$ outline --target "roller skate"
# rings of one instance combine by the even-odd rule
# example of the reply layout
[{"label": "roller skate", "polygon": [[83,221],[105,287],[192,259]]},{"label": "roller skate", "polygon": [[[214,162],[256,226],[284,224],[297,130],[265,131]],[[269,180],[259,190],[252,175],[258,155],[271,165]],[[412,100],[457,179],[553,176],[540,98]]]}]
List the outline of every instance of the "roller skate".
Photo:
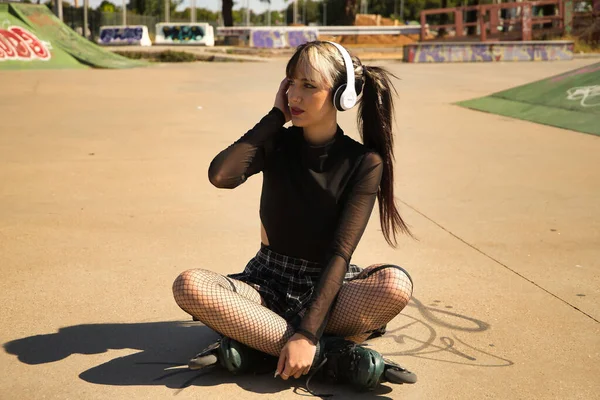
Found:
[{"label": "roller skate", "polygon": [[309,387],[310,381],[314,376],[326,381],[349,384],[358,391],[366,391],[374,389],[379,383],[386,382],[398,384],[411,384],[416,383],[417,379],[416,375],[390,360],[385,358],[378,352],[342,338],[334,337],[323,337],[319,343],[311,372],[306,384],[308,392],[315,394]]},{"label": "roller skate", "polygon": [[206,348],[192,358],[188,363],[188,368],[192,370],[199,370],[207,367],[216,366],[220,366],[226,369],[233,374],[239,374],[247,372],[265,372],[276,369],[277,358],[265,353],[263,353],[248,346],[227,337],[223,337]]}]

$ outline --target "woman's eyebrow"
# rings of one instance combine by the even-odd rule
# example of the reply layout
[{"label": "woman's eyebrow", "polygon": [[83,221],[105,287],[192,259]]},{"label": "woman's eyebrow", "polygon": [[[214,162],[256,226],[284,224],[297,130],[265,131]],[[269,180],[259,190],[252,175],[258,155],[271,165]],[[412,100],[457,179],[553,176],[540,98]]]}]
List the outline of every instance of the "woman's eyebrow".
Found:
[{"label": "woman's eyebrow", "polygon": [[288,78],[293,80],[295,79],[300,80],[304,82],[307,82],[312,84],[316,84],[316,81],[306,78],[302,78],[296,77],[298,78]]}]

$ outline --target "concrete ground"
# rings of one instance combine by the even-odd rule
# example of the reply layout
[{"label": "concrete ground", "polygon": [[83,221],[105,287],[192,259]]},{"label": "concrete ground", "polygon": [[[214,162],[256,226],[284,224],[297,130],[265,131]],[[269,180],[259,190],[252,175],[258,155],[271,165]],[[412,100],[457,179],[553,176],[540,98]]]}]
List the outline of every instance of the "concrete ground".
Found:
[{"label": "concrete ground", "polygon": [[[258,206],[261,178],[256,176],[234,191],[213,189],[206,177],[211,158],[241,135],[270,110],[286,61],[277,59],[259,63],[193,63],[132,70],[20,71],[0,73],[0,247],[2,320],[0,338],[5,351],[0,354],[0,399],[198,399],[297,399],[304,381],[287,382],[265,375],[236,377],[220,372],[201,376],[194,372],[163,370],[183,363],[216,336],[189,318],[172,300],[171,283],[180,271],[197,266],[224,273],[240,271],[259,248]],[[404,312],[392,321],[385,337],[370,341],[373,347],[418,374],[417,385],[382,385],[372,394],[358,395],[346,388],[315,383],[315,390],[337,394],[334,398],[441,399],[598,399],[600,380],[600,137],[458,108],[450,103],[487,94],[596,62],[590,59],[565,62],[416,65],[379,61],[402,79],[397,81],[396,192],[401,211],[417,239],[402,237],[396,250],[386,245],[375,213],[352,261],[362,265],[393,261],[409,270],[415,282],[414,298]],[[357,137],[355,110],[340,115],[339,122],[349,136]]]}]

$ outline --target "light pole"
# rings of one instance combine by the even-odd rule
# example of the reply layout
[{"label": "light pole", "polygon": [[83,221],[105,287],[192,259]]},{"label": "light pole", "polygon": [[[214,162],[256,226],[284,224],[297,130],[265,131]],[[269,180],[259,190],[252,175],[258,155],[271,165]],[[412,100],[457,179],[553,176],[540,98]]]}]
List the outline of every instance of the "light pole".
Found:
[{"label": "light pole", "polygon": [[194,23],[196,22],[196,0],[191,0],[191,14],[190,19],[191,17],[191,22]]},{"label": "light pole", "polygon": [[250,26],[250,0],[246,0],[246,26]]},{"label": "light pole", "polygon": [[84,12],[83,10],[84,18],[83,35],[86,40],[88,36],[87,34],[88,18],[88,14],[89,0],[84,0]]},{"label": "light pole", "polygon": [[122,25],[125,26],[126,24],[126,0],[123,0],[122,3]]},{"label": "light pole", "polygon": [[303,0],[303,5],[302,3],[303,9],[303,21],[302,21],[304,25],[307,25],[306,16],[306,0]]},{"label": "light pole", "polygon": [[326,26],[327,24],[327,4],[326,0],[324,0],[323,3],[323,26]]},{"label": "light pole", "polygon": [[60,20],[63,21],[63,13],[62,0],[54,0],[55,15],[57,15]]},{"label": "light pole", "polygon": [[401,1],[400,14],[400,19],[403,24],[404,22],[404,0],[399,0]]},{"label": "light pole", "polygon": [[298,0],[294,0],[293,7],[293,19],[292,24],[296,24],[297,22],[298,6],[297,1],[298,3]]},{"label": "light pole", "polygon": [[170,20],[170,0],[165,0],[165,22],[169,22]]},{"label": "light pole", "polygon": [[218,17],[218,26],[223,27],[224,25],[222,13],[222,0],[219,0],[218,5],[218,9],[217,13]]}]

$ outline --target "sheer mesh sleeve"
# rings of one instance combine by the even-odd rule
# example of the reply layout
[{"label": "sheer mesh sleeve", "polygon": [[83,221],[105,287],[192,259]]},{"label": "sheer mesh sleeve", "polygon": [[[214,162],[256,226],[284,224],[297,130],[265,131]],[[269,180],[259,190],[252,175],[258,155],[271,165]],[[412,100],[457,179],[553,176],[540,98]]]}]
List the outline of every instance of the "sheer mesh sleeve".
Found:
[{"label": "sheer mesh sleeve", "polygon": [[255,126],[239,139],[221,152],[213,159],[210,165],[208,173],[210,182],[215,186],[219,188],[234,188],[245,182],[247,178],[259,172],[263,169],[267,144],[283,126],[285,123],[285,117],[282,111],[274,106],[269,113],[265,116]]},{"label": "sheer mesh sleeve", "polygon": [[383,163],[381,157],[375,153],[368,153],[362,161],[341,213],[339,223],[333,239],[331,251],[332,255],[318,282],[313,299],[296,332],[305,336],[315,344],[321,336],[326,325],[329,312],[341,286],[352,255],[362,236],[366,227],[373,209],[383,170]]}]

